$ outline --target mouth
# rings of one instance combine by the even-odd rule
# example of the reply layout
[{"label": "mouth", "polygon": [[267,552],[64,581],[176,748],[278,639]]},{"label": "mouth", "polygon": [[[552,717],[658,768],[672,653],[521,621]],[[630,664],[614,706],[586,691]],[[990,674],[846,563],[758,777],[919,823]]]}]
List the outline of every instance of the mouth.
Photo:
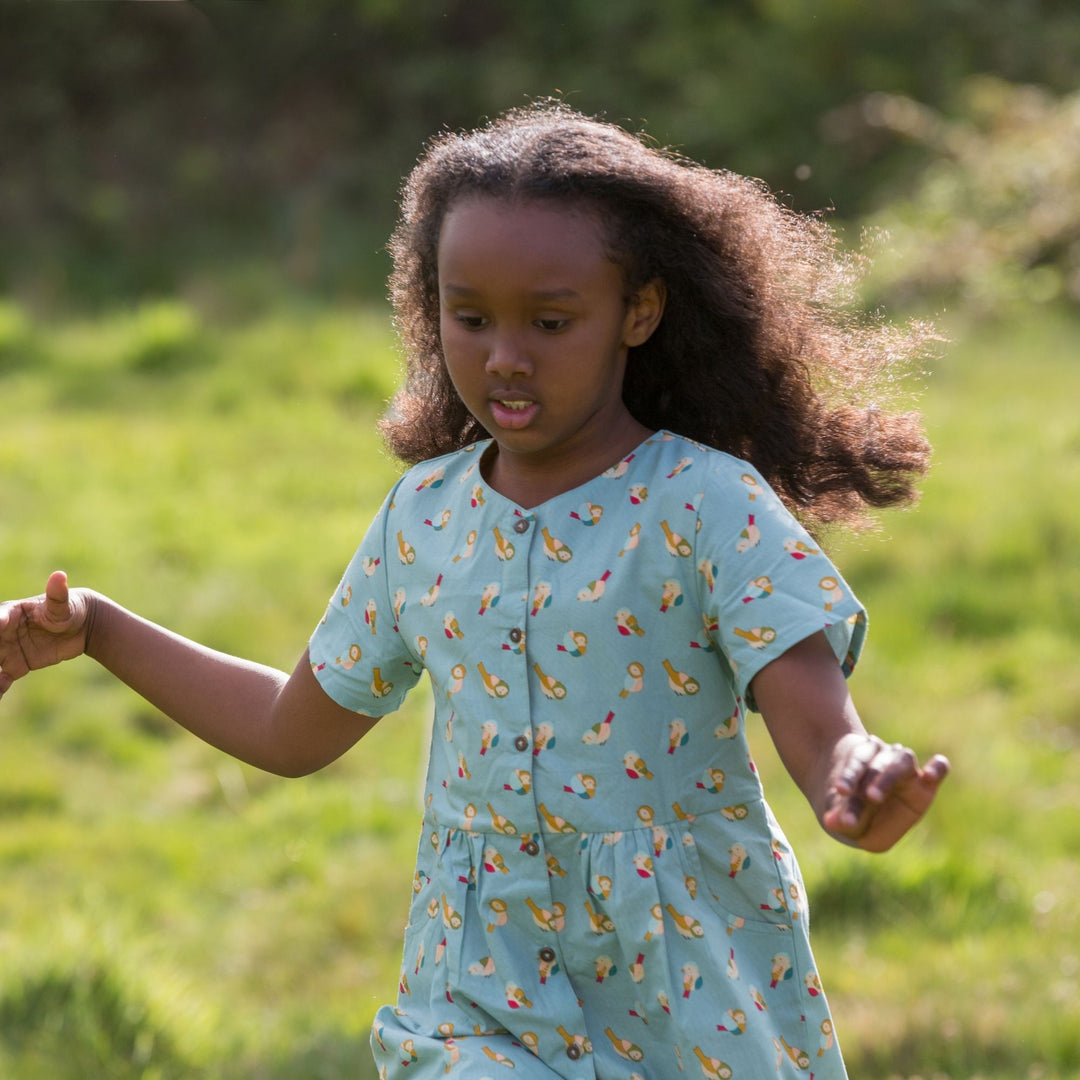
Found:
[{"label": "mouth", "polygon": [[492,397],[488,400],[493,418],[500,427],[507,429],[519,429],[528,425],[539,410],[539,403],[532,398],[518,397]]}]

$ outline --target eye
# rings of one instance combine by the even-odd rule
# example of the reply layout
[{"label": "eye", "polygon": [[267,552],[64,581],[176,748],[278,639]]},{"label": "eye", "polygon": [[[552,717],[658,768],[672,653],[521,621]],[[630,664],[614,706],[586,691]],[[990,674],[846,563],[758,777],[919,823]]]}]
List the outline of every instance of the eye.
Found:
[{"label": "eye", "polygon": [[468,330],[479,330],[484,328],[487,324],[486,318],[480,315],[464,313],[457,313],[454,317],[456,321]]},{"label": "eye", "polygon": [[569,324],[569,319],[561,318],[535,319],[535,325],[544,332],[553,333],[565,329]]}]

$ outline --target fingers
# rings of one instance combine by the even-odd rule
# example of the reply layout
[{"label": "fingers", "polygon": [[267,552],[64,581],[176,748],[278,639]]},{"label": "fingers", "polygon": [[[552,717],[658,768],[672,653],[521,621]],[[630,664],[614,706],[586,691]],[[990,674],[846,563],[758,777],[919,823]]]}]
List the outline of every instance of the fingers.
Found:
[{"label": "fingers", "polygon": [[872,802],[881,803],[895,787],[917,774],[919,770],[916,756],[911,749],[897,743],[888,746],[882,744],[881,749],[871,762],[866,781],[866,796]]},{"label": "fingers", "polygon": [[936,754],[921,769],[913,750],[900,744],[886,744],[875,736],[865,735],[847,749],[834,786],[835,797],[823,820],[826,827],[835,834],[870,850],[886,850],[925,814],[950,769],[948,758]]},{"label": "fingers", "polygon": [[939,754],[921,771],[914,751],[900,743],[886,744],[878,736],[867,735],[849,754],[835,785],[840,795],[862,795],[871,802],[880,803],[899,785],[916,776],[923,776],[938,783],[948,773],[949,762]]},{"label": "fingers", "polygon": [[836,789],[843,795],[853,795],[861,791],[865,786],[867,772],[872,761],[878,753],[883,744],[876,736],[868,735],[864,739],[860,740],[849,753],[836,782]]},{"label": "fingers", "polygon": [[60,569],[50,574],[45,591],[45,604],[46,616],[50,621],[63,622],[70,617],[68,580],[66,573]]},{"label": "fingers", "polygon": [[951,765],[948,759],[943,755],[937,754],[926,765],[923,770],[924,777],[928,780],[936,787],[945,779],[951,769]]}]

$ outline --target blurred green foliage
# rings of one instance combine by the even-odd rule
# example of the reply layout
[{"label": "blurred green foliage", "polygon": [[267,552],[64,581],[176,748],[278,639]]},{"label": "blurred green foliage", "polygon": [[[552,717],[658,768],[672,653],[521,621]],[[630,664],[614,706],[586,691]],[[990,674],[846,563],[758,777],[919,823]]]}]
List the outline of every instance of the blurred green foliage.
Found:
[{"label": "blurred green foliage", "polygon": [[878,254],[876,288],[900,304],[940,297],[972,313],[985,316],[1061,299],[1080,304],[1080,91],[1058,99],[1034,85],[1017,86],[982,75],[964,82],[960,109],[952,118],[902,97],[880,94],[871,99],[873,121],[928,149],[934,157],[905,196],[891,202],[868,220],[868,227],[882,230],[887,238]]},{"label": "blurred green foliage", "polygon": [[[1050,304],[986,327],[954,317],[945,328],[958,343],[938,364],[923,404],[937,457],[918,508],[882,516],[882,537],[834,537],[837,559],[871,613],[870,644],[851,685],[863,717],[883,738],[950,755],[955,769],[928,819],[894,851],[878,860],[825,837],[757,720],[749,727],[757,769],[806,873],[817,956],[852,1075],[863,1080],[1072,1080],[1080,1069],[1080,606],[1080,418],[1079,319]],[[375,1080],[365,1033],[376,1006],[394,997],[421,807],[421,776],[431,708],[427,681],[343,759],[314,776],[288,782],[240,765],[185,734],[85,659],[19,681],[0,706],[0,1076],[7,1080]],[[70,319],[21,314],[22,336],[39,361],[0,375],[6,412],[0,462],[0,596],[26,595],[57,565],[147,616],[227,651],[290,668],[397,468],[381,453],[373,422],[395,382],[396,358],[385,312],[293,300],[262,317],[220,324],[177,301]],[[146,367],[147,344],[164,338],[170,348],[202,350],[196,363]]]},{"label": "blurred green foliage", "polygon": [[[396,468],[380,451],[372,422],[396,384],[397,362],[384,309],[355,298],[381,294],[397,184],[429,135],[554,92],[710,164],[762,177],[798,209],[834,208],[874,261],[869,303],[940,310],[956,345],[937,365],[924,404],[938,459],[918,510],[884,519],[892,542],[844,540],[837,555],[872,613],[872,644],[852,689],[879,734],[950,754],[956,770],[924,827],[882,862],[824,838],[758,728],[754,756],[808,875],[818,952],[853,1076],[1065,1080],[1080,1071],[1080,756],[1078,572],[1080,465],[1075,307],[1080,297],[1080,10],[1069,0],[822,0],[623,0],[618,4],[546,0],[319,0],[68,3],[35,1],[0,7],[0,383],[6,415],[0,460],[0,595],[33,591],[54,566],[209,644],[288,668]],[[374,1006],[393,997],[411,869],[428,703],[423,688],[349,756],[317,776],[287,783],[242,767],[190,739],[92,665],[73,664],[20,684],[4,702],[0,786],[0,1075],[18,1080],[373,1078],[365,1033]]]},{"label": "blurred green foliage", "polygon": [[128,296],[170,294],[181,286],[211,304],[218,292],[241,284],[253,305],[268,294],[259,281],[271,267],[297,285],[331,294],[379,290],[387,267],[380,251],[392,222],[397,183],[432,132],[464,126],[532,97],[559,93],[585,111],[601,112],[709,164],[761,177],[801,209],[835,208],[850,220],[905,192],[941,147],[877,116],[883,101],[912,100],[947,117],[969,110],[968,78],[975,74],[1040,85],[1052,96],[1075,90],[1080,49],[1080,8],[1066,0],[886,0],[870,5],[838,0],[809,4],[791,0],[622,0],[617,4],[583,4],[568,0],[417,0],[309,0],[277,3],[192,0],[166,4],[25,2],[4,4],[0,37],[0,289],[35,300],[88,303]]}]

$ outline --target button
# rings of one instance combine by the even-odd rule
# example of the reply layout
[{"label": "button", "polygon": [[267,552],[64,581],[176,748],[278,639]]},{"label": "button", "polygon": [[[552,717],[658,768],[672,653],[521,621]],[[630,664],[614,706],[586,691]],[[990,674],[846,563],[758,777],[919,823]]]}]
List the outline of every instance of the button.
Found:
[{"label": "button", "polygon": [[519,518],[514,525],[514,530],[520,534],[523,534],[528,531],[530,524],[529,520],[524,518]]},{"label": "button", "polygon": [[524,751],[528,749],[529,745],[529,740],[527,736],[523,734],[516,736],[514,743],[517,750]]},{"label": "button", "polygon": [[522,850],[527,854],[531,856],[536,856],[539,852],[540,848],[538,843],[534,840],[529,840],[523,845]]},{"label": "button", "polygon": [[581,1047],[577,1043],[573,1043],[566,1047],[566,1056],[572,1060],[577,1060],[581,1057],[582,1051]]},{"label": "button", "polygon": [[523,638],[523,632],[520,628],[516,627],[510,630],[508,635],[511,641],[518,644]]},{"label": "button", "polygon": [[555,959],[555,953],[553,949],[549,947],[544,947],[539,952],[539,958],[546,963],[552,963]]}]

